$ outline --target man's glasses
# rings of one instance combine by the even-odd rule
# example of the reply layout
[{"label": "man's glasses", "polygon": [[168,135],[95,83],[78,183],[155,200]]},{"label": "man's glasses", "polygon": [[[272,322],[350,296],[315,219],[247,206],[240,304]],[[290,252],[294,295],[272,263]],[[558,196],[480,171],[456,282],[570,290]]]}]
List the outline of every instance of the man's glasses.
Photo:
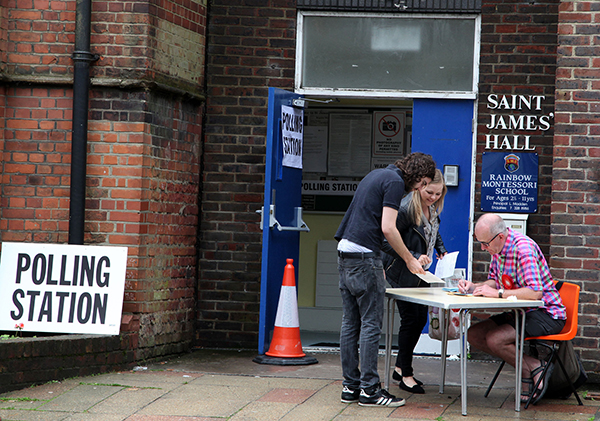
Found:
[{"label": "man's glasses", "polygon": [[485,248],[489,247],[490,243],[494,241],[501,233],[499,232],[490,240],[486,242],[482,241],[478,241],[480,242],[482,246],[487,247]]}]

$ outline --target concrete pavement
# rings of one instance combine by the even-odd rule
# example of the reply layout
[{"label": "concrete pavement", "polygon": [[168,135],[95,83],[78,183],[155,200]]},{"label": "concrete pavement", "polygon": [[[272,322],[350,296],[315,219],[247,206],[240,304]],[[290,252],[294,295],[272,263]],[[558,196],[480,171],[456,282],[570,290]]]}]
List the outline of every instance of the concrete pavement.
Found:
[{"label": "concrete pavement", "polygon": [[[600,402],[589,399],[597,385],[584,385],[579,391],[585,406],[578,406],[574,397],[564,400],[544,400],[526,410],[514,411],[514,371],[505,368],[488,398],[482,397],[497,366],[496,362],[470,361],[468,367],[469,386],[468,395],[468,416],[461,416],[459,361],[448,361],[445,392],[439,395],[440,362],[438,358],[415,358],[415,373],[425,384],[426,395],[411,395],[391,385],[390,392],[406,399],[406,406],[398,408],[368,408],[340,403],[341,373],[338,354],[334,352],[325,353],[305,348],[306,352],[316,357],[319,363],[306,366],[279,366],[258,364],[251,361],[257,354],[250,351],[202,350],[137,367],[129,371],[63,380],[0,395],[0,420],[5,421],[213,421],[221,420],[244,421],[256,420],[313,421],[323,420],[350,421],[354,420],[373,421],[386,419],[451,421],[456,420],[497,421],[514,419],[580,421],[600,420]],[[380,370],[385,365],[380,357]]]}]

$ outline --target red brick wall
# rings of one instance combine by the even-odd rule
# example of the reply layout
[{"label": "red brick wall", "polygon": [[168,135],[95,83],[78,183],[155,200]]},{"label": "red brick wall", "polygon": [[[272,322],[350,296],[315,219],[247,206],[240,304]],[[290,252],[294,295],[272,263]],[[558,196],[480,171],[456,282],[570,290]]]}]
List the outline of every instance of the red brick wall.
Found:
[{"label": "red brick wall", "polygon": [[110,372],[123,367],[131,366],[135,358],[135,353],[129,345],[125,337],[89,335],[58,335],[50,338],[46,337],[10,339],[0,340],[0,393],[25,388],[35,384],[40,384],[80,376],[84,376]]},{"label": "red brick wall", "polygon": [[191,104],[165,95],[146,92],[126,92],[118,90],[93,90],[90,102],[91,112],[88,165],[88,183],[86,207],[86,243],[121,245],[129,247],[129,259],[123,312],[135,315],[134,320],[139,321],[139,356],[146,357],[171,353],[171,348],[179,343],[190,343],[193,333],[197,262],[196,245],[200,172],[202,104]]},{"label": "red brick wall", "polygon": [[1,241],[63,243],[67,241],[69,198],[70,143],[72,92],[69,88],[57,88],[8,87],[5,89],[4,150],[2,165],[2,218],[0,222],[0,237]]},{"label": "red brick wall", "polygon": [[5,74],[14,75],[21,78],[26,75],[49,75],[60,78],[71,73],[71,62],[69,55],[73,50],[75,23],[75,11],[76,1],[53,1],[50,8],[50,2],[45,4],[32,1],[8,1],[3,4],[2,28],[6,28],[7,34],[5,41],[6,49],[1,50],[6,53],[4,64]]},{"label": "red brick wall", "polygon": [[[538,210],[536,214],[530,214],[527,223],[527,232],[540,246],[545,255],[549,259],[550,233],[550,217],[553,153],[552,149],[554,121],[550,120],[552,124],[550,129],[546,131],[490,130],[486,127],[491,121],[490,113],[509,115],[516,115],[515,111],[497,110],[493,111],[488,108],[487,95],[545,95],[541,112],[537,111],[524,114],[548,115],[554,111],[554,83],[556,64],[558,4],[555,0],[528,2],[509,2],[493,0],[484,0],[482,18],[477,150],[477,169],[475,193],[475,202],[476,218],[480,215],[481,167],[482,154],[486,149],[485,135],[489,133],[504,135],[531,135],[530,146],[535,147],[539,160],[538,197]],[[475,282],[486,279],[490,255],[485,251],[481,251],[479,243],[474,242],[473,275]],[[508,152],[505,148],[500,152]]]},{"label": "red brick wall", "polygon": [[[10,387],[17,387],[25,381],[63,373],[65,377],[72,376],[78,366],[81,374],[90,373],[90,366],[105,372],[143,359],[184,352],[190,347],[194,331],[197,264],[196,246],[203,104],[185,102],[169,96],[147,92],[131,92],[114,90],[92,90],[90,104],[85,244],[128,246],[128,257],[121,337],[114,341],[95,341],[90,353],[96,359],[105,354],[106,363],[67,367],[71,357],[59,358],[65,366],[41,373],[24,374],[12,365],[10,370],[0,360],[0,372],[10,374]],[[7,113],[2,152],[2,164],[0,240],[7,241],[66,243],[68,234],[70,150],[70,89],[34,88],[8,88],[5,96]],[[109,342],[115,349],[99,348]],[[45,346],[35,340],[30,346]],[[55,361],[55,352],[46,357]],[[47,377],[45,381],[58,378]]]},{"label": "red brick wall", "polygon": [[202,233],[199,248],[201,262],[198,301],[199,306],[197,336],[198,343],[203,346],[235,346],[253,348],[257,347],[259,306],[261,248],[262,238],[257,211],[262,206],[264,185],[265,135],[268,86],[293,90],[295,38],[295,5],[293,1],[267,0],[247,5],[217,0],[211,3],[209,26],[209,46],[207,60],[207,86],[208,90],[202,204]]},{"label": "red brick wall", "polygon": [[101,59],[92,69],[93,77],[136,79],[157,84],[163,84],[200,95],[204,94],[204,66],[206,19],[206,2],[200,0],[114,1],[95,1],[91,2],[93,9],[92,18],[93,22],[92,51],[100,55]]},{"label": "red brick wall", "polygon": [[[92,24],[91,51],[100,55],[100,59],[91,69],[92,77],[135,79],[177,87],[198,94],[203,94],[206,17],[206,3],[198,0],[169,0],[145,1],[92,1]],[[27,75],[51,78],[46,80],[67,80],[72,73],[72,61],[70,57],[73,51],[76,7],[76,0],[58,0],[50,2],[13,1],[2,8],[3,20],[0,30],[5,32],[2,38],[3,69],[6,74],[21,80]],[[124,79],[112,83],[123,83]]]},{"label": "red brick wall", "polygon": [[[91,52],[100,54],[100,60],[92,64],[88,139],[85,244],[127,246],[129,252],[121,333],[117,348],[102,349],[106,341],[97,341],[89,352],[98,356],[105,352],[121,353],[124,358],[109,357],[106,367],[117,368],[141,359],[187,351],[193,339],[197,282],[197,244],[202,144],[206,4],[195,0],[130,2],[93,1]],[[68,231],[72,102],[71,80],[76,1],[6,2],[0,10],[0,43],[3,56],[3,86],[0,97],[0,121],[3,129],[0,141],[0,169],[2,173],[0,188],[0,241],[66,243]],[[22,374],[10,372],[15,379],[23,378]]]},{"label": "red brick wall", "polygon": [[600,4],[596,1],[564,1],[560,3],[559,26],[559,41],[557,79],[556,111],[552,203],[552,244],[551,248],[553,273],[556,278],[577,283],[581,286],[579,324],[579,333],[574,343],[582,350],[582,358],[587,369],[596,372],[600,371],[598,352],[600,336],[598,309],[600,286],[600,265],[599,261],[600,237],[600,188],[600,136],[598,115],[600,100],[600,62],[598,58],[598,22],[600,18]]}]

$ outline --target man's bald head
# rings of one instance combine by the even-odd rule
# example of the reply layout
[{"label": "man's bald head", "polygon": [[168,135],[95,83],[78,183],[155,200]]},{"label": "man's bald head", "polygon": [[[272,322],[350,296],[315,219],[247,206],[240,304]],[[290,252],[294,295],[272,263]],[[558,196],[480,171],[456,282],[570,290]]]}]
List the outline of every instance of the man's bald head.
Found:
[{"label": "man's bald head", "polygon": [[486,231],[481,231],[493,235],[502,232],[506,231],[506,225],[503,218],[496,214],[491,213],[487,213],[482,215],[479,219],[476,224],[475,231],[477,232],[479,228]]},{"label": "man's bald head", "polygon": [[487,214],[483,214],[476,223],[474,232],[477,240],[481,243],[482,249],[487,251],[491,254],[499,254],[503,247],[507,237],[506,235],[507,229],[503,218],[496,214],[489,213]]}]

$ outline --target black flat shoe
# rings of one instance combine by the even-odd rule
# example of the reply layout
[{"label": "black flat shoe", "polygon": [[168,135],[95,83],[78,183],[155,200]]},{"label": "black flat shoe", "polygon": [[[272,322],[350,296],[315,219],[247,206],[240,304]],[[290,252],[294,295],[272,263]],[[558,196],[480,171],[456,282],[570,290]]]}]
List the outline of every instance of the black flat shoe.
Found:
[{"label": "black flat shoe", "polygon": [[417,394],[424,394],[425,392],[422,386],[423,385],[416,384],[412,387],[408,387],[403,381],[404,380],[400,380],[399,384],[399,388],[410,393]]},{"label": "black flat shoe", "polygon": [[[393,380],[395,380],[399,382],[402,380],[402,376],[396,371],[394,369],[392,376]],[[420,386],[424,385],[422,384],[424,383],[416,378],[414,378],[415,382]]]}]

